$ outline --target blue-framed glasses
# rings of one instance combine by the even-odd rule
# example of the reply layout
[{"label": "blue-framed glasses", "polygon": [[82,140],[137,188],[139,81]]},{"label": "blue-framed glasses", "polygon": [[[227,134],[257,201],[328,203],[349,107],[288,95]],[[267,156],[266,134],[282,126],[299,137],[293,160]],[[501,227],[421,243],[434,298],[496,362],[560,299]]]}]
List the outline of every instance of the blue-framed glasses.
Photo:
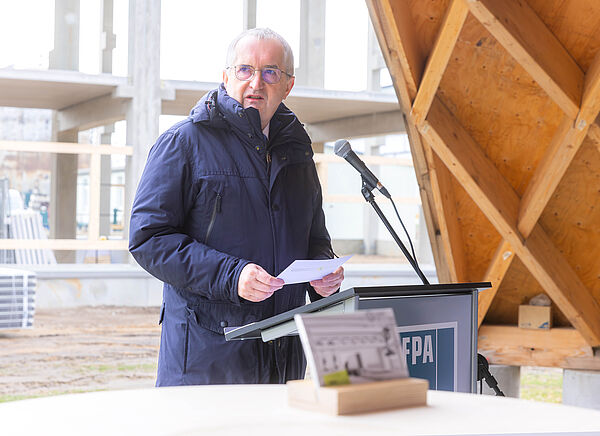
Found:
[{"label": "blue-framed glasses", "polygon": [[260,70],[262,79],[265,83],[270,84],[275,84],[279,83],[283,74],[284,74],[290,77],[294,76],[275,67],[266,67],[261,69],[257,69],[252,66],[248,65],[237,65],[235,66],[231,66],[226,68],[234,68],[236,79],[243,81],[248,81],[252,80],[256,72]]}]

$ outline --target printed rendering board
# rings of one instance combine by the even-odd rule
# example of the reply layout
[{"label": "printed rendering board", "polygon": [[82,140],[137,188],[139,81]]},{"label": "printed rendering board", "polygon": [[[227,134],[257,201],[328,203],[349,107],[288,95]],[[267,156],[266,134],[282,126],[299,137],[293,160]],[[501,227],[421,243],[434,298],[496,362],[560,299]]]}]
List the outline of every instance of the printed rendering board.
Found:
[{"label": "printed rendering board", "polygon": [[312,378],[317,387],[347,384],[356,384],[403,378],[408,376],[405,356],[401,349],[398,337],[395,333],[396,323],[393,310],[389,308],[357,311],[353,313],[335,314],[299,314],[294,316]]}]

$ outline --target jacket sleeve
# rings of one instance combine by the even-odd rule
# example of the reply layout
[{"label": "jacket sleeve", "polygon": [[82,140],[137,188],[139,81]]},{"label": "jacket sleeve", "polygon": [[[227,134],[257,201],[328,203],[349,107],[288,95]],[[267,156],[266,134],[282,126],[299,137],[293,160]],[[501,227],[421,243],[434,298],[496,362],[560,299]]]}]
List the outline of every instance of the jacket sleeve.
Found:
[{"label": "jacket sleeve", "polygon": [[240,304],[237,292],[237,284],[242,269],[249,261],[238,258],[216,250],[192,238],[184,232],[186,218],[192,207],[199,188],[193,179],[192,161],[188,157],[188,144],[176,133],[166,132],[158,140],[151,150],[136,193],[132,208],[130,224],[129,251],[141,267],[160,280],[175,287],[200,294],[212,300],[222,300]]},{"label": "jacket sleeve", "polygon": [[[326,228],[325,222],[325,218],[322,206],[322,191],[314,162],[312,166],[314,181],[314,185],[317,190],[313,208],[313,215],[310,234],[309,249],[309,259],[332,259],[335,255],[332,248],[330,236]],[[316,292],[313,287],[308,284],[308,289],[309,297],[312,302],[324,298]]]}]

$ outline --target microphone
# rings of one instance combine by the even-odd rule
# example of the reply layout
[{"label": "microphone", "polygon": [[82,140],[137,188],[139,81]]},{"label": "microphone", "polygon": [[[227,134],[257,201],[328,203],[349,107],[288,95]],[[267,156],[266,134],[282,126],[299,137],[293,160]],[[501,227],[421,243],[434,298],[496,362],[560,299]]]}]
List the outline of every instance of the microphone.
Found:
[{"label": "microphone", "polygon": [[344,139],[340,139],[335,142],[334,153],[348,161],[361,175],[366,184],[370,186],[371,189],[376,188],[387,198],[392,198],[385,187],[381,184],[377,178],[351,148],[350,143]]}]

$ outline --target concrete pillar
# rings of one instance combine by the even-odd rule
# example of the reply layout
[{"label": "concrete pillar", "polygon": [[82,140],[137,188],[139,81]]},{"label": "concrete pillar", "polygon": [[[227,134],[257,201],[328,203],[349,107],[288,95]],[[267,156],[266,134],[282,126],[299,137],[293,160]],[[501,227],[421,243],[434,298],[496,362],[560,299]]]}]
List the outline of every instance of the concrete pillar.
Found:
[{"label": "concrete pillar", "polygon": [[[51,160],[51,199],[49,209],[50,238],[57,239],[75,239],[77,227],[76,215],[78,154],[54,154]],[[60,142],[78,142],[78,130],[70,130],[53,135],[53,140]],[[56,251],[55,256],[58,263],[75,263],[75,251]]]},{"label": "concrete pillar", "polygon": [[257,0],[243,0],[243,29],[246,30],[256,28],[257,3]]},{"label": "concrete pillar", "polygon": [[[128,62],[129,82],[133,87],[133,97],[129,103],[126,115],[126,143],[133,146],[133,156],[127,158],[126,169],[126,187],[125,216],[129,216],[132,201],[145,164],[148,152],[158,136],[159,118],[161,111],[160,78],[160,24],[161,4],[160,0],[130,0],[129,7],[129,57]],[[128,237],[128,223],[126,219],[124,237]]]},{"label": "concrete pillar", "polygon": [[325,28],[326,2],[319,0],[301,0],[300,17],[300,43],[299,66],[295,71],[296,81],[296,85],[312,87],[323,88],[324,84],[325,46]]},{"label": "concrete pillar", "polygon": [[79,70],[79,36],[80,14],[80,7],[79,0],[55,0],[54,49],[50,52],[49,59],[49,69]]},{"label": "concrete pillar", "polygon": [[101,73],[112,73],[113,50],[116,46],[116,36],[113,31],[113,0],[102,0],[101,7],[101,36],[100,57]]},{"label": "concrete pillar", "polygon": [[[507,397],[520,398],[520,366],[493,365],[489,365],[489,370],[498,383],[498,387],[505,395]],[[490,395],[496,395],[492,389],[488,387],[487,383],[483,380],[483,394]],[[477,384],[477,392],[479,392],[479,381]]]},{"label": "concrete pillar", "polygon": [[[101,7],[101,29],[100,64],[102,73],[112,73],[113,50],[116,46],[116,37],[113,31],[113,0],[102,0]],[[110,208],[111,166],[111,156],[106,156],[101,156],[100,195],[100,208],[99,235],[108,237],[110,233],[110,226],[112,214]],[[111,144],[112,134],[115,130],[114,123],[104,127],[104,131],[101,135],[100,140],[101,144]]]},{"label": "concrete pillar", "polygon": [[368,44],[367,67],[367,90],[372,91],[381,90],[380,77],[381,70],[386,67],[385,61],[382,54],[371,20],[369,20],[368,33]]},{"label": "concrete pillar", "polygon": [[[365,202],[363,206],[363,251],[365,255],[373,255],[377,254],[377,244],[379,223],[379,219],[371,205]],[[385,137],[375,137],[368,142],[365,149],[365,155],[378,155],[379,151],[378,147],[385,144]],[[378,177],[380,173],[379,166],[368,165],[371,171]]]},{"label": "concrete pillar", "polygon": [[[100,183],[100,206],[99,229],[99,235],[108,237],[110,233],[110,227],[112,216],[112,212],[110,208],[110,196],[112,171],[111,164],[111,156],[103,156],[101,158]],[[114,130],[114,124],[104,126],[104,132],[101,134],[100,139],[101,144],[111,144],[111,137]]]},{"label": "concrete pillar", "polygon": [[596,409],[600,409],[600,371],[564,369],[563,374],[563,385],[562,400],[563,404],[568,405]]},{"label": "concrete pillar", "polygon": [[[70,154],[54,154],[51,161],[51,201],[49,213],[50,237],[60,239],[76,239],[76,204],[78,155]],[[54,49],[49,53],[49,69],[79,70],[79,38],[80,10],[79,0],[55,0],[55,16]],[[53,115],[53,140],[61,142],[78,142],[78,130],[58,132],[56,120],[56,113]],[[58,251],[55,255],[59,263],[75,263],[75,251]]]}]

